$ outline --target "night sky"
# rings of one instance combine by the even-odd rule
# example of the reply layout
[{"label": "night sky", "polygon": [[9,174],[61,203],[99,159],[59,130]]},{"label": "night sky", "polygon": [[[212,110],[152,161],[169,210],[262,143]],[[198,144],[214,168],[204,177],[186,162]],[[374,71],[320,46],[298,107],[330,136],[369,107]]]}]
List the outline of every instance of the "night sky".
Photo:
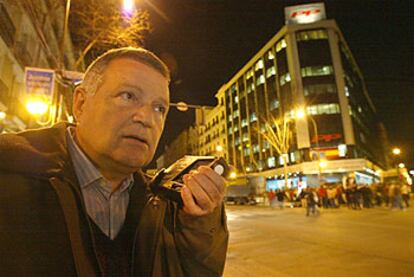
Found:
[{"label": "night sky", "polygon": [[[150,11],[153,31],[148,37],[146,46],[169,61],[173,71],[173,79],[171,100],[203,105],[216,105],[215,92],[225,83],[272,37],[284,26],[284,6],[321,1],[240,0],[236,1],[212,0],[147,0],[146,8]],[[414,76],[414,39],[413,30],[414,22],[413,5],[408,1],[398,1],[332,0],[324,2],[328,19],[335,19],[345,38],[364,76],[369,93],[377,109],[379,117],[386,126],[391,145],[401,146],[403,153],[401,160],[414,169]],[[184,128],[188,127],[193,121],[193,112],[182,113],[172,109],[169,115],[165,134],[162,139],[159,151]]]}]

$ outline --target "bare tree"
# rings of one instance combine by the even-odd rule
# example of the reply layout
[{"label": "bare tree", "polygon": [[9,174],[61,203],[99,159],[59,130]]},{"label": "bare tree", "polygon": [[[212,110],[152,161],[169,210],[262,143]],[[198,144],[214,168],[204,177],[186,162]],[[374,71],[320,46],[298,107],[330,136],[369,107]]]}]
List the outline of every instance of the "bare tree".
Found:
[{"label": "bare tree", "polygon": [[282,156],[283,160],[284,172],[285,186],[287,186],[288,178],[287,170],[288,154],[289,149],[292,143],[292,139],[291,120],[285,116],[280,118],[276,118],[271,115],[270,120],[263,120],[264,124],[264,128],[259,131],[261,134],[270,144],[275,150],[279,156]]},{"label": "bare tree", "polygon": [[147,33],[151,31],[151,27],[149,21],[149,14],[146,10],[137,9],[130,15],[124,14],[119,6],[116,5],[119,1],[107,0],[74,0],[72,4],[70,22],[70,31],[75,45],[81,51],[75,65],[78,69],[86,55],[95,56],[113,47],[132,46],[142,46]]}]

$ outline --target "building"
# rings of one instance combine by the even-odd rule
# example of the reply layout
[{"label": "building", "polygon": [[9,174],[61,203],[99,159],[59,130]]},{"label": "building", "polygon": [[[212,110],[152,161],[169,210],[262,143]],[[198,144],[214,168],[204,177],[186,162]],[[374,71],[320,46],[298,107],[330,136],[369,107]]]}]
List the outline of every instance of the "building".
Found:
[{"label": "building", "polygon": [[[45,69],[51,69],[52,74],[60,65],[60,47],[62,38],[65,9],[63,2],[46,0],[32,1],[27,0],[23,1],[0,1],[0,113],[4,116],[0,117],[0,131],[18,131],[37,126],[36,122],[26,110],[25,106],[28,95],[25,89],[25,68],[29,67]],[[66,69],[73,69],[75,60],[73,48],[70,36],[66,36],[64,44],[64,51],[63,62]],[[54,90],[63,90],[61,81],[56,77],[53,86]],[[51,102],[58,103],[64,101],[54,93]]]},{"label": "building", "polygon": [[[335,20],[326,19],[324,3],[310,4],[285,8],[286,23],[232,78],[219,89],[216,95],[218,102],[216,109],[206,112],[207,126],[199,127],[200,133],[199,148],[200,154],[216,154],[214,146],[223,145],[227,161],[236,166],[239,172],[246,175],[265,178],[267,187],[277,188],[285,186],[285,175],[288,174],[288,186],[318,186],[321,182],[334,183],[344,182],[349,177],[355,178],[357,183],[372,183],[380,180],[381,170],[386,167],[383,146],[380,138],[384,137],[383,128],[377,117],[376,110],[368,94],[362,74]],[[270,122],[272,118],[288,120],[293,139],[288,152],[283,155],[275,150],[262,134],[265,123]],[[305,111],[305,116],[301,118],[294,116],[298,110]]]}]

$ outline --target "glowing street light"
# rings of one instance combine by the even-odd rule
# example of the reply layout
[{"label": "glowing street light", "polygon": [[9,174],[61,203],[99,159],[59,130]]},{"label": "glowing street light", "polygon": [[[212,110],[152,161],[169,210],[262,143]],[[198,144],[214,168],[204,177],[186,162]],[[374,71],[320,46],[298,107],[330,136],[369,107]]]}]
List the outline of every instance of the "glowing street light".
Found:
[{"label": "glowing street light", "polygon": [[238,174],[234,171],[232,171],[229,176],[230,179],[236,179],[237,175]]},{"label": "glowing street light", "polygon": [[320,160],[319,164],[320,168],[325,168],[327,165],[327,161],[325,160]]},{"label": "glowing street light", "polygon": [[124,0],[123,3],[123,12],[128,15],[131,15],[133,12],[135,8],[135,0]]},{"label": "glowing street light", "polygon": [[218,152],[222,152],[224,149],[222,145],[217,145],[216,148],[217,153]]},{"label": "glowing street light", "polygon": [[0,111],[0,120],[4,120],[6,117],[6,113],[2,111]]},{"label": "glowing street light", "polygon": [[401,153],[401,149],[397,147],[396,147],[392,149],[392,153],[395,155],[400,155]]},{"label": "glowing street light", "polygon": [[45,114],[46,114],[49,109],[49,104],[44,101],[40,99],[32,99],[28,101],[26,105],[26,108],[30,114],[37,116],[41,116]]},{"label": "glowing street light", "polygon": [[400,168],[405,168],[405,164],[403,163],[399,163],[398,166]]}]

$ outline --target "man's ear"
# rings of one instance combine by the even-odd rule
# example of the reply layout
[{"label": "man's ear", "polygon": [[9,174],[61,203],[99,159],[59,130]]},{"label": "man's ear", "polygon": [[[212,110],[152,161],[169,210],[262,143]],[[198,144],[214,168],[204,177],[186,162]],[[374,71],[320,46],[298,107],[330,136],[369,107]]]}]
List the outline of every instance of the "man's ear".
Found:
[{"label": "man's ear", "polygon": [[87,95],[86,96],[87,92],[81,87],[77,87],[74,92],[73,101],[73,113],[77,122],[79,122],[82,115],[84,106],[86,101]]}]

